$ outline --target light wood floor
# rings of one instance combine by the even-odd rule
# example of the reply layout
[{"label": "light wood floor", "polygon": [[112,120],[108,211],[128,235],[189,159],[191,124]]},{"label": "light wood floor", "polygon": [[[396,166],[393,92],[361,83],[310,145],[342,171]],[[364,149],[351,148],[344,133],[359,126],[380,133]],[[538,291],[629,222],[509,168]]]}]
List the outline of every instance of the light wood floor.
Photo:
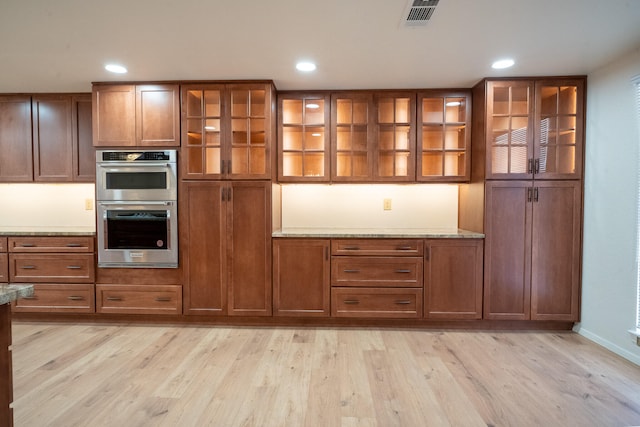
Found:
[{"label": "light wood floor", "polygon": [[42,426],[312,426],[618,426],[640,425],[640,368],[571,332],[480,332],[323,328],[182,327],[85,324],[79,325],[18,322],[13,327],[14,391],[15,427]]}]

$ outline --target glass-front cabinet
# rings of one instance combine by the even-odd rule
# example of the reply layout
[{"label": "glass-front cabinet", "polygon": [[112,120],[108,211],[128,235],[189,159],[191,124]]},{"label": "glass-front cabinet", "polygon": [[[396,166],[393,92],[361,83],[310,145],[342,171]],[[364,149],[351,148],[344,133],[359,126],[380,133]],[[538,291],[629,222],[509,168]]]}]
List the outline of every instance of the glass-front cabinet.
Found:
[{"label": "glass-front cabinet", "polygon": [[415,93],[391,93],[383,92],[375,95],[374,99],[377,115],[375,133],[377,144],[375,162],[375,179],[386,181],[415,181],[415,122],[416,100]]},{"label": "glass-front cabinet", "polygon": [[417,181],[438,181],[457,182],[468,181],[470,174],[470,143],[471,97],[470,92],[459,92],[425,91],[418,94],[419,113],[418,118],[419,127],[418,132]]},{"label": "glass-front cabinet", "polygon": [[195,84],[182,86],[182,146],[181,153],[182,163],[181,178],[186,179],[269,179],[271,175],[272,108],[271,103],[272,90],[269,84]]},{"label": "glass-front cabinet", "polygon": [[552,80],[543,80],[499,80],[487,82],[486,119],[487,163],[487,179],[580,179],[582,171],[584,96],[584,79],[564,79]]},{"label": "glass-front cabinet", "polygon": [[278,144],[279,153],[278,162],[278,179],[282,182],[326,182],[330,180],[330,113],[330,94],[315,94],[281,93],[278,97],[278,121],[279,125]]}]

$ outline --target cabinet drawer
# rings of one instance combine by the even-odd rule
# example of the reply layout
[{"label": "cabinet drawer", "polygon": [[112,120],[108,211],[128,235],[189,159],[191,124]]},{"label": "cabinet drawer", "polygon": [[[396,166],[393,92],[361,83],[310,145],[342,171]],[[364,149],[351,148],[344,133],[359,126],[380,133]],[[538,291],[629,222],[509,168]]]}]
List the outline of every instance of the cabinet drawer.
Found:
[{"label": "cabinet drawer", "polygon": [[371,256],[416,256],[421,257],[423,254],[423,241],[415,239],[337,239],[331,241],[331,247],[332,255]]},{"label": "cabinet drawer", "polygon": [[33,282],[46,283],[51,282],[74,283],[85,283],[94,282],[95,272],[93,254],[10,254],[9,259],[9,273],[11,282]]},{"label": "cabinet drawer", "polygon": [[331,292],[332,298],[332,304],[331,308],[332,316],[339,317],[363,317],[386,318],[420,318],[422,314],[422,289],[410,288],[332,288]]},{"label": "cabinet drawer", "polygon": [[90,252],[94,252],[94,241],[93,237],[85,236],[80,236],[76,237],[70,236],[63,236],[59,237],[8,237],[8,246],[9,252],[32,253],[49,253],[53,252],[58,253],[67,253]]},{"label": "cabinet drawer", "polygon": [[8,255],[5,253],[0,253],[0,283],[7,282],[9,281],[8,270]]},{"label": "cabinet drawer", "polygon": [[387,287],[423,287],[423,259],[414,257],[332,257],[331,264],[331,270],[332,286]]},{"label": "cabinet drawer", "polygon": [[95,292],[93,284],[34,284],[34,294],[30,297],[20,298],[13,303],[12,310],[16,312],[66,312],[91,313],[95,311]]},{"label": "cabinet drawer", "polygon": [[0,253],[5,252],[7,252],[7,238],[5,237],[0,237]]},{"label": "cabinet drawer", "polygon": [[178,285],[96,285],[96,307],[98,313],[144,314],[182,314],[182,286]]}]

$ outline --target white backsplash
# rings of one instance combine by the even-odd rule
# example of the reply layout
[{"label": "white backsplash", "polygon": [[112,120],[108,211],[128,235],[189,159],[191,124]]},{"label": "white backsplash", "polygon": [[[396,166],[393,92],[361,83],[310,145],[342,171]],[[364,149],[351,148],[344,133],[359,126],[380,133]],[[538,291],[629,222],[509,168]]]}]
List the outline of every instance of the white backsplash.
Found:
[{"label": "white backsplash", "polygon": [[[458,186],[443,184],[414,184],[402,185],[380,184],[348,184],[328,185],[306,184],[282,185],[282,228],[351,228],[358,229],[383,228],[388,229],[427,228],[447,230],[456,230],[458,225]],[[384,199],[391,199],[391,210],[383,210]]]},{"label": "white backsplash", "polygon": [[[23,184],[0,184],[0,227],[32,227],[36,229],[57,228],[91,228],[95,230],[95,185],[90,183],[46,184],[25,183]],[[91,209],[87,210],[87,202]]]}]

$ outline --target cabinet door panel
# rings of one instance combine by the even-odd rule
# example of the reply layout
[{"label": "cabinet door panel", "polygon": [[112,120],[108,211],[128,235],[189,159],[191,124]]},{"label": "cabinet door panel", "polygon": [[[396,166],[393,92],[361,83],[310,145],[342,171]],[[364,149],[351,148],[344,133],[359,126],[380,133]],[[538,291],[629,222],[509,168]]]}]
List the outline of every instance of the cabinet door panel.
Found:
[{"label": "cabinet door panel", "polygon": [[9,281],[8,270],[8,257],[7,253],[0,253],[0,283],[6,283]]},{"label": "cabinet door panel", "polygon": [[229,287],[228,291],[229,303],[229,315],[269,316],[272,312],[271,275],[271,182],[234,182],[229,187],[230,191],[227,195],[227,218],[229,238],[228,243]]},{"label": "cabinet door panel", "polygon": [[15,181],[33,181],[32,145],[31,106],[31,99],[27,96],[0,96],[0,181],[10,182]]},{"label": "cabinet door panel", "polygon": [[104,86],[93,86],[93,124],[93,145],[102,147],[115,146],[134,146],[136,137],[135,126],[135,87],[132,85],[104,85]]},{"label": "cabinet door panel", "polygon": [[138,85],[136,89],[136,140],[139,146],[180,146],[180,105],[179,98],[180,94],[178,85]]},{"label": "cabinet door panel", "polygon": [[73,177],[74,181],[85,182],[95,182],[96,163],[95,150],[92,143],[92,111],[91,94],[72,96],[73,149]]},{"label": "cabinet door panel", "polygon": [[226,219],[222,204],[222,194],[223,184],[219,182],[184,183],[181,190],[180,231],[181,239],[180,246],[184,277],[184,314],[226,314],[227,307],[225,270],[226,232]]},{"label": "cabinet door panel", "polygon": [[499,182],[486,182],[486,200],[484,298],[484,319],[530,319],[530,270],[531,248],[531,214],[532,204],[528,199],[531,182],[521,181],[503,181]]},{"label": "cabinet door panel", "polygon": [[275,316],[284,316],[325,317],[330,315],[329,246],[329,240],[287,239],[278,239],[273,242],[273,310]]},{"label": "cabinet door panel", "polygon": [[40,95],[32,97],[33,129],[34,173],[34,181],[72,181],[73,146],[72,129],[72,104],[70,96],[50,95]]},{"label": "cabinet door panel", "polygon": [[532,261],[531,298],[531,319],[536,320],[560,320],[579,321],[580,282],[581,198],[580,181],[546,182],[536,181],[535,186],[536,197],[533,206]]}]

